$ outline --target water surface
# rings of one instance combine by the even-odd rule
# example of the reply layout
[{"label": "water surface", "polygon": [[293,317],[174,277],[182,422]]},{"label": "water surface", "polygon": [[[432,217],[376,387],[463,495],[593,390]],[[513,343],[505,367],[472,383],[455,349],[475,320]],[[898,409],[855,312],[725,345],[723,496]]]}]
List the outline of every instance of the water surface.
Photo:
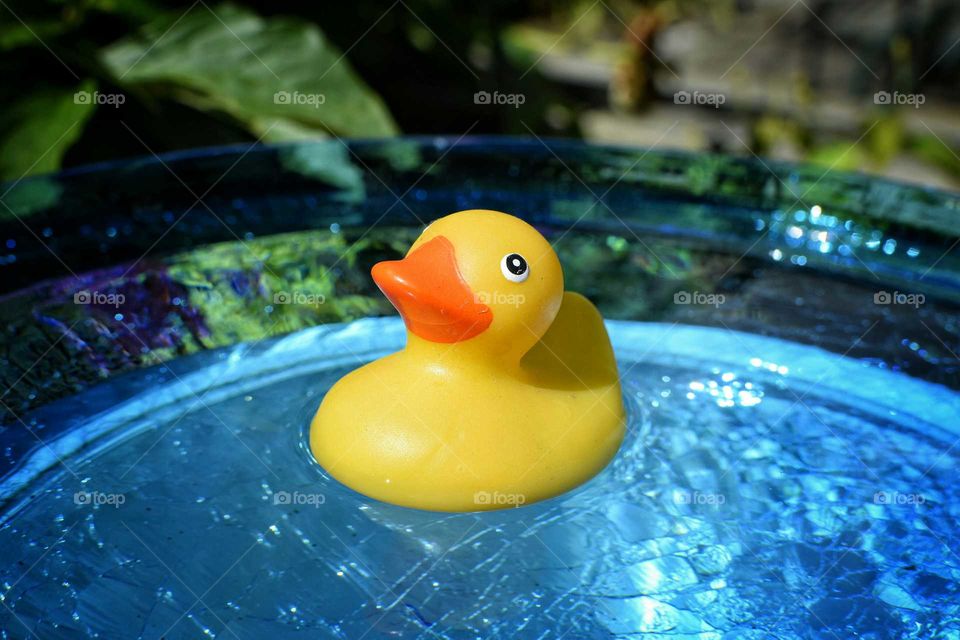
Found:
[{"label": "water surface", "polygon": [[[806,346],[719,329],[664,324],[610,323],[629,414],[628,436],[614,463],[589,483],[551,501],[498,512],[436,515],[368,500],[325,476],[306,449],[306,426],[325,391],[346,371],[403,345],[402,324],[396,319],[368,319],[348,325],[320,327],[257,345],[244,345],[152,374],[145,390],[118,406],[100,406],[94,397],[74,428],[39,450],[0,486],[6,500],[0,536],[5,561],[0,576],[0,638],[388,638],[849,638],[960,637],[957,447],[960,401],[946,389]],[[98,399],[119,390],[100,387]]]}]

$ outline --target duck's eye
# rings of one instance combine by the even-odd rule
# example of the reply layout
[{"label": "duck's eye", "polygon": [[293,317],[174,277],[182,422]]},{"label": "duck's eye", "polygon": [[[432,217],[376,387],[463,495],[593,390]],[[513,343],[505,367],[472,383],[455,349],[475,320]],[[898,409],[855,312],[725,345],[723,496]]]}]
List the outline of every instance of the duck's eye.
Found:
[{"label": "duck's eye", "polygon": [[511,253],[504,256],[501,261],[501,269],[504,277],[513,282],[523,282],[529,277],[529,269],[528,264],[525,258],[519,254],[515,253]]}]

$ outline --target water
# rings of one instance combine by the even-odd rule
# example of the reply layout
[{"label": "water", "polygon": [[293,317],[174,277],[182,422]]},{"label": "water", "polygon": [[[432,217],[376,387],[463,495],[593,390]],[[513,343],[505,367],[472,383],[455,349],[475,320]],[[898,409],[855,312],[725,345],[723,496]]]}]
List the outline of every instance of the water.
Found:
[{"label": "water", "polygon": [[321,327],[182,364],[176,373],[151,372],[147,390],[86,420],[42,449],[0,487],[0,496],[9,496],[0,531],[4,561],[0,575],[0,638],[389,638],[840,638],[960,638],[960,490],[955,480],[960,403],[954,392],[806,346],[724,330],[661,324],[610,323],[630,418],[627,438],[617,458],[602,474],[570,494],[518,509],[478,514],[434,514],[373,502],[328,479],[307,453],[305,429],[325,390],[346,371],[403,345],[402,325],[395,319],[369,319],[341,327]]}]

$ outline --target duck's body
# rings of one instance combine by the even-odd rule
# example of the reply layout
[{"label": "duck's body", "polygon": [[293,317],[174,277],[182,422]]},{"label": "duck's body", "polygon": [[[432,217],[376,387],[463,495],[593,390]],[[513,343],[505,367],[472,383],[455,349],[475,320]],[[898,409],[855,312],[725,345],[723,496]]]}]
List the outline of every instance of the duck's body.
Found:
[{"label": "duck's body", "polygon": [[[406,349],[358,369],[340,380],[325,397],[311,427],[311,447],[316,458],[333,476],[362,493],[394,504],[441,511],[467,511],[508,507],[553,497],[588,480],[607,464],[622,441],[624,416],[615,360],[600,315],[583,296],[562,292],[562,273],[550,247],[533,228],[505,214],[478,211],[455,214],[432,224],[403,261],[375,268],[374,277],[404,316],[409,330]],[[517,246],[530,258],[528,280],[501,284],[485,267],[489,256],[518,256]],[[478,303],[461,294],[467,290],[494,292]],[[449,277],[460,278],[457,289],[445,289]],[[455,260],[456,274],[445,273],[449,260]],[[428,249],[414,256],[414,251],[430,242]],[[514,233],[500,238],[503,228]]]}]

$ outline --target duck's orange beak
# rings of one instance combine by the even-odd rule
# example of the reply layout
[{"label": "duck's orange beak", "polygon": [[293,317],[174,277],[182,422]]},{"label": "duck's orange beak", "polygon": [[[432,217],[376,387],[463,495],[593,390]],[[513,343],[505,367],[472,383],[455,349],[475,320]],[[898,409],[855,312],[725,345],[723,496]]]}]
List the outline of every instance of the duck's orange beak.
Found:
[{"label": "duck's orange beak", "polygon": [[487,305],[480,303],[459,271],[452,243],[444,236],[436,236],[400,260],[380,262],[373,266],[372,276],[377,285],[402,316],[409,331],[426,340],[443,343],[454,343],[475,337],[488,328],[492,321],[492,311]]}]

